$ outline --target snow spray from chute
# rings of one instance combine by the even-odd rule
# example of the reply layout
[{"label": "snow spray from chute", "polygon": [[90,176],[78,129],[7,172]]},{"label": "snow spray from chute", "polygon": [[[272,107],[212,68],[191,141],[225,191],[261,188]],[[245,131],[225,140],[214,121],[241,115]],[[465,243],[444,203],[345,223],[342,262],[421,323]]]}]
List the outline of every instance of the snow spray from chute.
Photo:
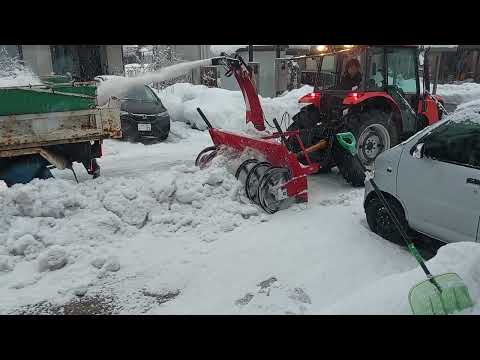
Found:
[{"label": "snow spray from chute", "polygon": [[196,68],[211,65],[212,58],[201,60],[181,63],[162,68],[158,71],[131,78],[120,77],[101,83],[97,91],[97,97],[98,105],[102,106],[107,103],[110,97],[114,96],[120,98],[124,97],[130,88],[140,85],[147,85],[153,82],[159,82],[175,78],[183,75]]}]

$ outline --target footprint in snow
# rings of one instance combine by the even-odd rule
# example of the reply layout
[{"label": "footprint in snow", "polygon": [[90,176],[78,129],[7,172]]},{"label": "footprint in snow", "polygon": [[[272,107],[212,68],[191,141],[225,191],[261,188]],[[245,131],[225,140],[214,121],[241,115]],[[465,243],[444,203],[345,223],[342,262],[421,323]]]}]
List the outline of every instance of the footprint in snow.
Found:
[{"label": "footprint in snow", "polygon": [[[270,293],[270,286],[277,281],[276,277],[273,276],[257,284],[257,287],[261,287],[258,293],[265,293],[268,297]],[[235,305],[239,305],[243,306],[248,304],[253,298],[255,294],[249,293],[248,293],[241,298],[235,301]]]}]

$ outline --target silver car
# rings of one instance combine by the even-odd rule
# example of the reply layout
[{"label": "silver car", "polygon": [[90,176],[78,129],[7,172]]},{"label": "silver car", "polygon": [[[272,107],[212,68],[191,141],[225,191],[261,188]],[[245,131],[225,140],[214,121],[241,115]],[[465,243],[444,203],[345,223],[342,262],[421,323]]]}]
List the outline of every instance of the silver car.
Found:
[{"label": "silver car", "polygon": [[[480,241],[480,102],[474,102],[474,106],[462,108],[435,125],[425,129],[404,142],[380,154],[375,161],[374,180],[408,230],[412,230],[445,243],[464,241]],[[364,207],[368,224],[372,231],[389,240],[398,243],[403,243],[390,218],[374,192],[372,187],[368,181],[365,187]]]}]

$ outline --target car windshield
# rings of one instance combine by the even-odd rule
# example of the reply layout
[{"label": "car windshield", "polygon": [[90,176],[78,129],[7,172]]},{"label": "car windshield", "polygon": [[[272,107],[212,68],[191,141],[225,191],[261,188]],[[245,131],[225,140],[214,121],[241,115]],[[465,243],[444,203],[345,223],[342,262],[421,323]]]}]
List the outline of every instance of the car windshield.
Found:
[{"label": "car windshield", "polygon": [[151,89],[146,86],[137,86],[129,89],[126,95],[126,99],[131,100],[154,103],[159,102],[159,100],[153,93]]},{"label": "car windshield", "polygon": [[468,109],[468,108],[454,113],[442,121],[423,130],[423,134],[420,138],[422,140],[436,136],[446,134],[449,136],[457,136],[465,134],[480,135],[480,112],[476,109]]}]

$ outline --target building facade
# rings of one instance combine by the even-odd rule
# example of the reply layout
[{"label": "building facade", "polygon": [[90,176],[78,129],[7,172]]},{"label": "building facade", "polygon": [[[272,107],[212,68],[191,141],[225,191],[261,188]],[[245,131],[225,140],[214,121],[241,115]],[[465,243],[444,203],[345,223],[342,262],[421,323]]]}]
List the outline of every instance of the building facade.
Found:
[{"label": "building facade", "polygon": [[[258,93],[263,97],[275,97],[277,92],[276,79],[276,69],[275,60],[279,54],[281,59],[286,56],[286,46],[280,46],[279,53],[278,55],[275,45],[253,45],[253,63],[258,63],[259,70]],[[225,77],[224,72],[220,71],[222,88],[230,90],[239,90],[236,80],[232,77]],[[249,60],[248,47],[243,47],[236,50],[236,53],[242,57],[246,63]]]},{"label": "building facade", "polygon": [[64,75],[69,73],[76,79],[85,81],[91,80],[98,75],[124,75],[124,70],[122,45],[2,45],[10,55],[18,57],[38,75],[43,76],[54,74]]}]

